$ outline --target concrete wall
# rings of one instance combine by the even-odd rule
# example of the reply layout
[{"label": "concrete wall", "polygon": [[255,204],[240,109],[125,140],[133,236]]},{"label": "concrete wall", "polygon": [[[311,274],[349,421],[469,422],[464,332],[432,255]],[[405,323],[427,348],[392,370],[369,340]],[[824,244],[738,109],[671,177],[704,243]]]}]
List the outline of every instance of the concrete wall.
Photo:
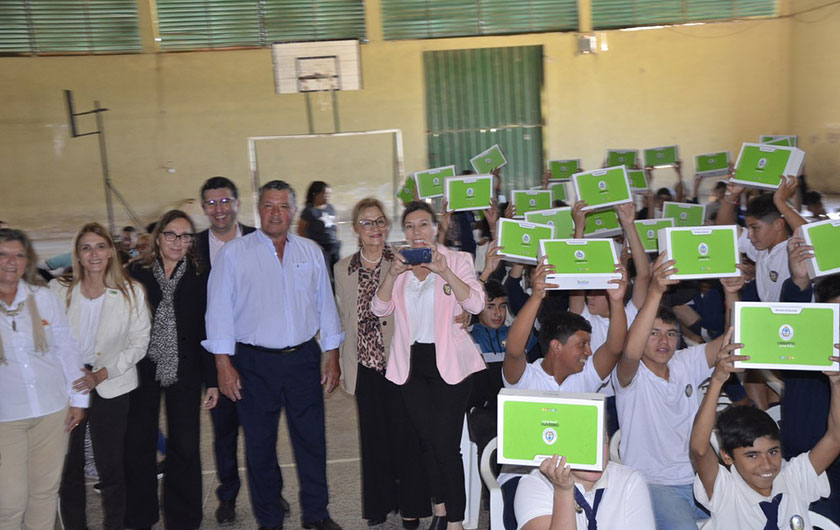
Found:
[{"label": "concrete wall", "polygon": [[818,8],[826,3],[813,0],[800,0],[793,6],[798,14],[789,19],[791,30],[790,105],[790,127],[794,134],[799,135],[802,148],[806,150],[806,171],[810,185],[820,190],[840,191],[840,8],[835,4]]},{"label": "concrete wall", "polygon": [[[840,15],[838,10],[820,24],[806,25],[788,18],[633,31],[603,32],[610,50],[596,55],[577,56],[575,35],[554,33],[517,36],[387,42],[370,30],[370,42],[362,46],[363,90],[337,94],[341,131],[399,128],[403,134],[406,171],[426,168],[424,75],[421,55],[428,50],[541,44],[544,48],[545,158],[580,157],[587,168],[600,165],[605,148],[648,147],[678,143],[690,177],[694,154],[728,148],[735,156],[742,141],[756,141],[758,134],[792,132],[803,137],[813,180],[828,188],[839,160],[830,140],[840,135],[839,72],[826,70],[839,48],[832,31]],[[0,178],[5,192],[0,195],[0,218],[39,233],[71,233],[82,221],[105,218],[97,137],[70,139],[61,88],[74,89],[77,110],[88,110],[95,99],[110,109],[105,115],[109,159],[113,181],[135,210],[149,220],[173,203],[196,197],[199,185],[209,176],[220,174],[232,178],[247,195],[249,189],[247,140],[248,136],[306,134],[309,130],[304,95],[275,95],[269,49],[111,56],[0,58],[0,161]],[[304,193],[307,182],[320,177],[333,183],[338,210],[347,211],[355,200],[371,192],[390,199],[394,152],[389,136],[367,138],[269,142],[258,144],[263,179],[283,176]],[[329,101],[311,97],[315,132],[333,132],[333,109]],[[81,119],[80,129],[92,130],[92,119]],[[118,223],[127,220],[117,205]],[[667,169],[661,182],[672,182]],[[247,197],[242,212],[251,213]]]}]

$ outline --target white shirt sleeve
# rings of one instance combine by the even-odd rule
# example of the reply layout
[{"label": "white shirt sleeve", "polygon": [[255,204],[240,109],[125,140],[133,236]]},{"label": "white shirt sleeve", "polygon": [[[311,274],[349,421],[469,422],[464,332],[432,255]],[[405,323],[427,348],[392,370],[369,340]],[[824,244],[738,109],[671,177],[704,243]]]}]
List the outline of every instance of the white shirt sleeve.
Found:
[{"label": "white shirt sleeve", "polygon": [[695,499],[705,508],[713,514],[720,511],[723,506],[724,500],[730,498],[734,493],[734,480],[729,471],[723,465],[719,464],[718,471],[713,487],[713,494],[710,499],[699,476],[696,473],[693,487]]},{"label": "white shirt sleeve", "polygon": [[531,363],[526,363],[524,370],[519,379],[516,383],[512,384],[507,381],[502,370],[502,375],[504,387],[518,389],[538,389],[535,380],[539,377],[534,372],[535,369],[542,369],[536,367]]},{"label": "white shirt sleeve", "polygon": [[809,457],[810,451],[801,454],[789,460],[783,467],[783,472],[790,490],[797,492],[797,496],[810,502],[814,502],[821,497],[827,497],[830,493],[830,486],[827,475],[824,470],[823,474],[817,475]]},{"label": "white shirt sleeve", "polygon": [[231,244],[222,248],[216,256],[214,265],[210,271],[207,290],[207,305],[205,319],[206,332],[207,338],[200,343],[209,352],[215,354],[224,354],[233,356],[235,352],[236,338],[234,330],[234,294],[236,289],[234,272],[236,263]]},{"label": "white shirt sleeve", "polygon": [[538,469],[520,479],[516,492],[514,503],[514,510],[518,527],[522,528],[528,521],[541,516],[551,516],[553,511],[553,487]]},{"label": "white shirt sleeve", "polygon": [[627,529],[632,527],[635,530],[655,530],[656,527],[653,512],[652,503],[648,487],[641,473],[637,472],[633,472],[627,482],[625,489],[627,493],[624,507],[626,515],[625,521],[628,523]]},{"label": "white shirt sleeve", "polygon": [[73,389],[73,382],[83,376],[81,355],[79,345],[74,337],[67,317],[59,301],[53,292],[45,288],[36,290],[36,303],[41,314],[48,322],[51,328],[54,341],[52,348],[60,362],[65,376],[70,406],[74,407],[87,408],[89,404],[89,395],[80,392]]}]

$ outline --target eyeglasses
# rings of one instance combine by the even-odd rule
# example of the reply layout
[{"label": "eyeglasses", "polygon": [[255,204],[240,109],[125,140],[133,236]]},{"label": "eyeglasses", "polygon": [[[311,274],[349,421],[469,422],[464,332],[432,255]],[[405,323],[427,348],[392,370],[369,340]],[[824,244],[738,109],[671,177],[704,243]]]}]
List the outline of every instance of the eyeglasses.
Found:
[{"label": "eyeglasses", "polygon": [[171,231],[162,232],[164,239],[168,242],[173,242],[177,239],[180,239],[184,244],[188,244],[192,241],[194,234],[190,233],[177,234]]},{"label": "eyeglasses", "polygon": [[232,204],[236,199],[227,197],[217,200],[207,200],[202,203],[205,208],[212,208],[216,206],[228,206]]},{"label": "eyeglasses", "polygon": [[380,216],[380,217],[374,220],[363,219],[358,222],[361,227],[365,230],[370,230],[374,228],[374,226],[381,228],[385,228],[387,224],[387,220],[384,216]]}]

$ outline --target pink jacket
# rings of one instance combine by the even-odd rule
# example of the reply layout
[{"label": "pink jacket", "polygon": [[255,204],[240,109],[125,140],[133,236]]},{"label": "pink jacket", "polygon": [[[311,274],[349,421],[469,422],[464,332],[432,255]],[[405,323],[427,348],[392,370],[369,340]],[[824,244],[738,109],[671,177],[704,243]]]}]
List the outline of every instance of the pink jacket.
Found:
[{"label": "pink jacket", "polygon": [[[450,269],[470,287],[470,296],[462,302],[458,301],[442,277],[434,275],[435,289],[434,305],[436,360],[438,370],[446,384],[457,384],[471,374],[486,368],[483,358],[468,332],[452,321],[463,309],[472,314],[479,314],[485,308],[485,292],[475,273],[473,259],[469,253],[452,251],[440,245],[437,250],[446,257]],[[410,367],[410,329],[406,311],[405,284],[411,271],[407,271],[396,278],[390,303],[384,302],[376,294],[371,301],[371,310],[376,316],[383,317],[394,313],[395,328],[386,370],[386,378],[399,385],[404,384],[409,377]]]}]

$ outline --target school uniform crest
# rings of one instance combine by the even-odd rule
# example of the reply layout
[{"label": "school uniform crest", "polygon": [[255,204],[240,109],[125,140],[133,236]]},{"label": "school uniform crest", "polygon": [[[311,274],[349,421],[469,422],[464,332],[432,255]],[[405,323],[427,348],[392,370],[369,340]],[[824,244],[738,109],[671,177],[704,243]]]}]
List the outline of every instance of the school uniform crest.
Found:
[{"label": "school uniform crest", "polygon": [[769,277],[772,282],[777,282],[779,275],[777,271],[772,271],[772,269],[769,273]]},{"label": "school uniform crest", "polygon": [[687,397],[691,397],[693,393],[693,388],[691,384],[687,384],[685,388],[685,394]]},{"label": "school uniform crest", "polygon": [[444,294],[448,296],[452,294],[451,293],[452,291],[450,286],[447,282],[445,285],[444,283],[443,290]]}]

